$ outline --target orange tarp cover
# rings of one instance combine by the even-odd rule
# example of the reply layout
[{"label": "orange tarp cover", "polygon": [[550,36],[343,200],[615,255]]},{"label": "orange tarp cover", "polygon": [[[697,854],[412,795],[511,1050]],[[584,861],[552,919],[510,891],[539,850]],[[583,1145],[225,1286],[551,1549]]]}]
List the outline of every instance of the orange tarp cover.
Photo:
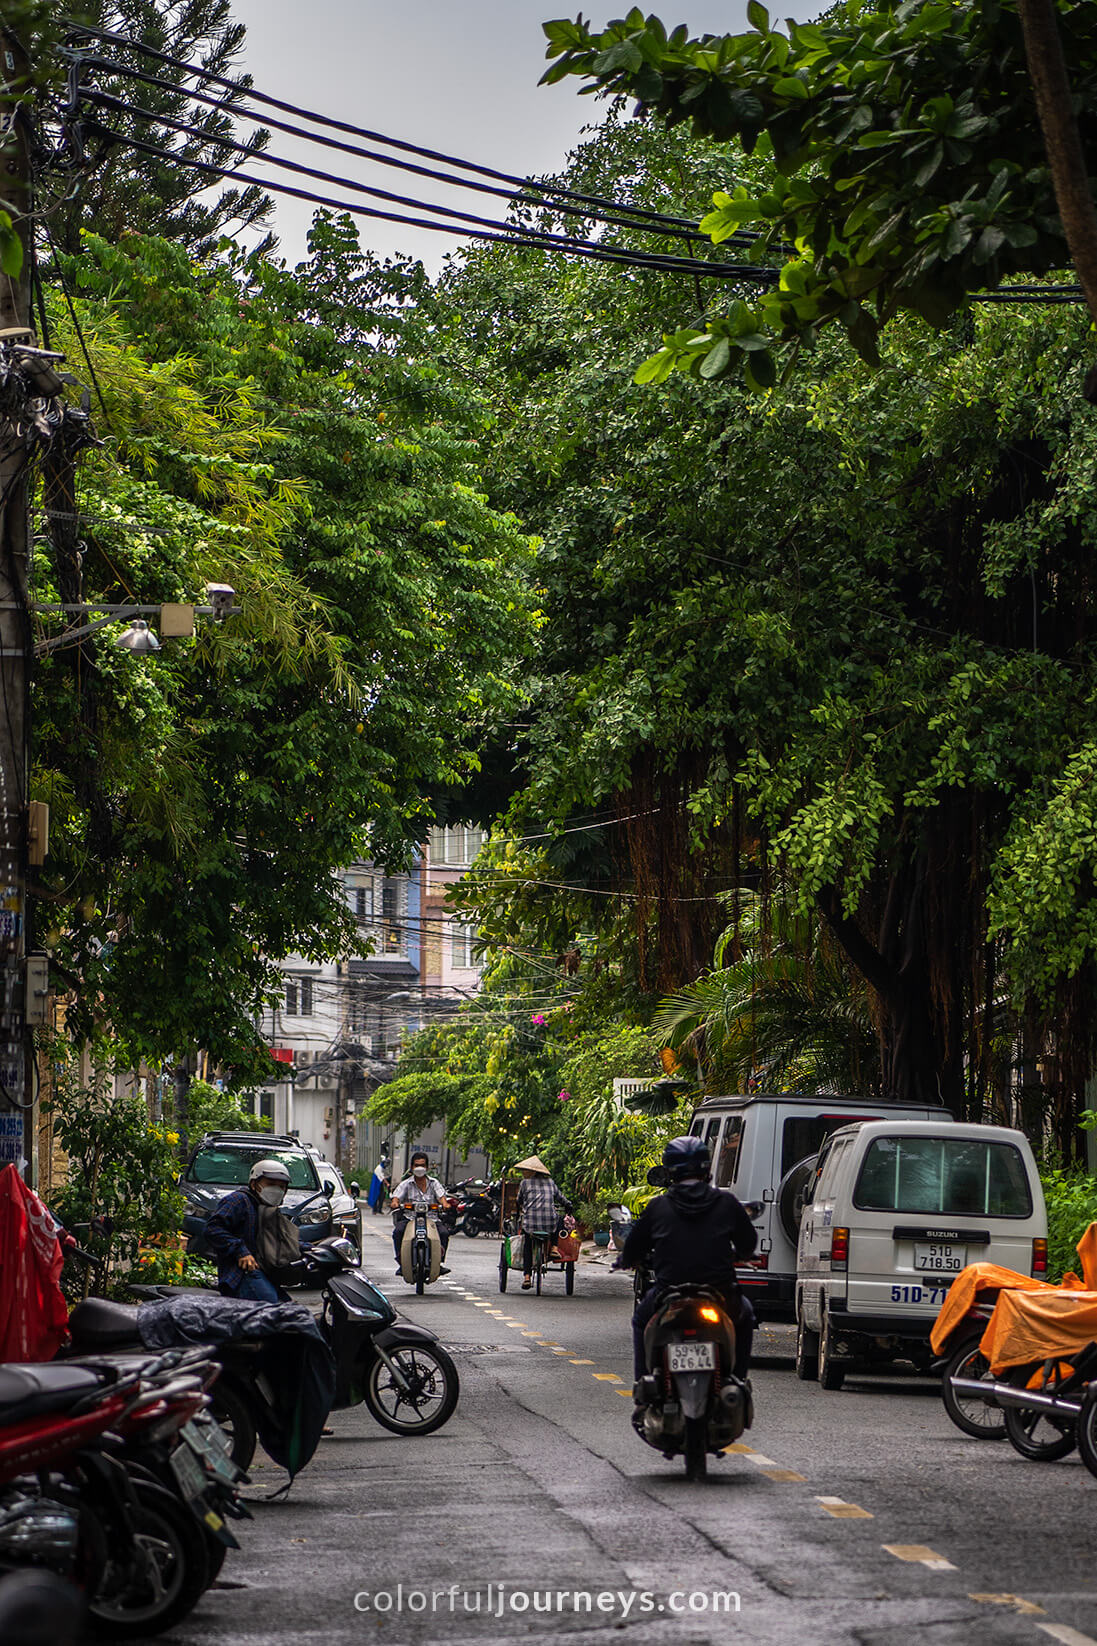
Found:
[{"label": "orange tarp cover", "polygon": [[980,1350],[987,1359],[992,1376],[997,1376],[1009,1367],[1059,1358],[1069,1359],[1097,1339],[1097,1291],[1075,1289],[1051,1290],[1040,1292],[1002,1291],[980,1343]]},{"label": "orange tarp cover", "polygon": [[[1083,1279],[1069,1271],[1058,1286],[990,1263],[978,1263],[966,1266],[955,1279],[932,1329],[930,1343],[934,1354],[943,1353],[951,1332],[976,1303],[980,1292],[993,1289],[1023,1294],[1051,1294],[1058,1297],[1097,1292],[1097,1222],[1090,1224],[1075,1246],[1081,1262]],[[1014,1364],[1045,1358],[1062,1351],[1052,1346],[1045,1355],[1038,1350],[1001,1363]],[[987,1347],[990,1330],[989,1324],[981,1344],[982,1352],[990,1358]],[[1097,1337],[1095,1330],[1085,1342]],[[1084,1344],[1074,1344],[1075,1350]]]}]

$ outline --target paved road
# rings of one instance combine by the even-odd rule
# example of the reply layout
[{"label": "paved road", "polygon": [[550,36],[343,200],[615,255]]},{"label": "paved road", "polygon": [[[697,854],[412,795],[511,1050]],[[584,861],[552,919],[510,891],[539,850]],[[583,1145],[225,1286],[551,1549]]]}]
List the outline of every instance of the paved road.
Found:
[{"label": "paved road", "polygon": [[[361,1407],[334,1416],[335,1433],[283,1503],[261,1502],[223,1576],[237,1587],[215,1589],[170,1638],[188,1646],[235,1646],[268,1641],[310,1646],[510,1643],[552,1634],[580,1646],[622,1630],[638,1646],[741,1639],[762,1646],[809,1641],[812,1646],[954,1646],[1097,1642],[1097,1583],[1092,1532],[1097,1483],[1075,1458],[1053,1465],[1027,1464],[1010,1447],[969,1441],[948,1424],[935,1389],[915,1379],[853,1380],[833,1394],[795,1380],[787,1328],[762,1329],[754,1378],[757,1415],[747,1450],[716,1462],[706,1483],[686,1484],[682,1470],[642,1445],[630,1430],[629,1281],[601,1263],[580,1268],[574,1297],[564,1297],[562,1276],[549,1276],[544,1295],[498,1291],[495,1242],[454,1240],[451,1276],[420,1299],[392,1276],[386,1221],[367,1224],[367,1266],[410,1318],[432,1325],[455,1350],[463,1380],[459,1411],[440,1434],[417,1443],[388,1436]],[[255,1499],[285,1478],[268,1463],[253,1474]]]}]

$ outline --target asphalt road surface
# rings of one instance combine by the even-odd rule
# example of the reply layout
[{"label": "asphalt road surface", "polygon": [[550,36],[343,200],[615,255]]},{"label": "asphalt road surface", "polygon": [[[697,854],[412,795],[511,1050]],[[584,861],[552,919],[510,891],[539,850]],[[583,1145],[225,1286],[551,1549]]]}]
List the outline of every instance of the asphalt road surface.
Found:
[{"label": "asphalt road surface", "polygon": [[1075,1456],[1054,1464],[1027,1463],[1007,1444],[970,1441],[948,1423],[935,1385],[913,1377],[853,1378],[836,1394],[794,1378],[790,1328],[762,1328],[756,1340],[755,1425],[743,1450],[710,1462],[709,1479],[692,1485],[631,1431],[630,1281],[600,1260],[579,1266],[574,1296],[565,1297],[562,1274],[549,1274],[543,1295],[498,1289],[498,1242],[456,1238],[449,1249],[452,1273],[420,1299],[393,1274],[388,1218],[367,1218],[366,1266],[408,1318],[431,1326],[454,1351],[463,1384],[458,1410],[440,1433],[417,1442],[388,1435],[362,1406],[333,1415],[334,1433],[284,1501],[263,1501],[285,1478],[269,1461],[256,1464],[249,1494],[256,1519],[241,1526],[242,1551],[227,1560],[222,1582],[167,1639],[191,1646],[243,1646],[248,1643],[498,1646],[552,1636],[575,1646],[624,1638],[643,1646],[685,1641],[824,1646],[1042,1646],[1097,1646],[1096,1481]]}]

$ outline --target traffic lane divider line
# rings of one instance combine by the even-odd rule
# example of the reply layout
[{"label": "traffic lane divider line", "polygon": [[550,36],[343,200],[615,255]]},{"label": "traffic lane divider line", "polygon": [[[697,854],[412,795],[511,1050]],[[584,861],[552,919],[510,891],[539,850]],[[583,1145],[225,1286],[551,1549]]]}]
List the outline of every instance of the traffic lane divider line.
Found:
[{"label": "traffic lane divider line", "polygon": [[826,1512],[836,1518],[874,1518],[873,1514],[859,1506],[836,1497],[828,1496],[816,1496],[816,1500]]},{"label": "traffic lane divider line", "polygon": [[1014,1594],[1006,1593],[972,1593],[967,1597],[976,1603],[1008,1606],[1020,1615],[1046,1615],[1045,1608]]},{"label": "traffic lane divider line", "polygon": [[596,1379],[602,1381],[611,1382],[615,1384],[620,1384],[622,1380],[617,1374],[602,1372],[596,1372],[591,1375]]},{"label": "traffic lane divider line", "polygon": [[766,1478],[779,1483],[804,1483],[807,1478],[793,1470],[779,1467],[770,1469],[761,1469],[760,1473]]},{"label": "traffic lane divider line", "polygon": [[724,1449],[724,1453],[754,1454],[754,1448],[742,1442],[736,1442],[728,1445]]},{"label": "traffic lane divider line", "polygon": [[633,1398],[632,1393],[630,1390],[622,1388],[618,1388],[613,1391],[618,1395],[629,1400]]},{"label": "traffic lane divider line", "polygon": [[881,1547],[899,1561],[922,1564],[933,1570],[958,1570],[955,1565],[925,1545],[885,1545]]},{"label": "traffic lane divider line", "polygon": [[569,1363],[576,1365],[591,1365],[594,1363],[591,1359],[577,1358],[573,1358]]},{"label": "traffic lane divider line", "polygon": [[1097,1646],[1093,1638],[1069,1626],[1046,1623],[1039,1623],[1035,1626],[1062,1646]]}]

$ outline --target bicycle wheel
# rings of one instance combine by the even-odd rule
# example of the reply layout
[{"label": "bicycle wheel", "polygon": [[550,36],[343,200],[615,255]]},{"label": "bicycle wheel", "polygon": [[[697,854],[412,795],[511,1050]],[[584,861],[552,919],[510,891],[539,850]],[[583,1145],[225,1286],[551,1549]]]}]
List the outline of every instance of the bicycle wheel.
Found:
[{"label": "bicycle wheel", "polygon": [[569,1261],[565,1263],[565,1292],[568,1296],[572,1295],[574,1291],[575,1275],[575,1265],[574,1261]]}]

